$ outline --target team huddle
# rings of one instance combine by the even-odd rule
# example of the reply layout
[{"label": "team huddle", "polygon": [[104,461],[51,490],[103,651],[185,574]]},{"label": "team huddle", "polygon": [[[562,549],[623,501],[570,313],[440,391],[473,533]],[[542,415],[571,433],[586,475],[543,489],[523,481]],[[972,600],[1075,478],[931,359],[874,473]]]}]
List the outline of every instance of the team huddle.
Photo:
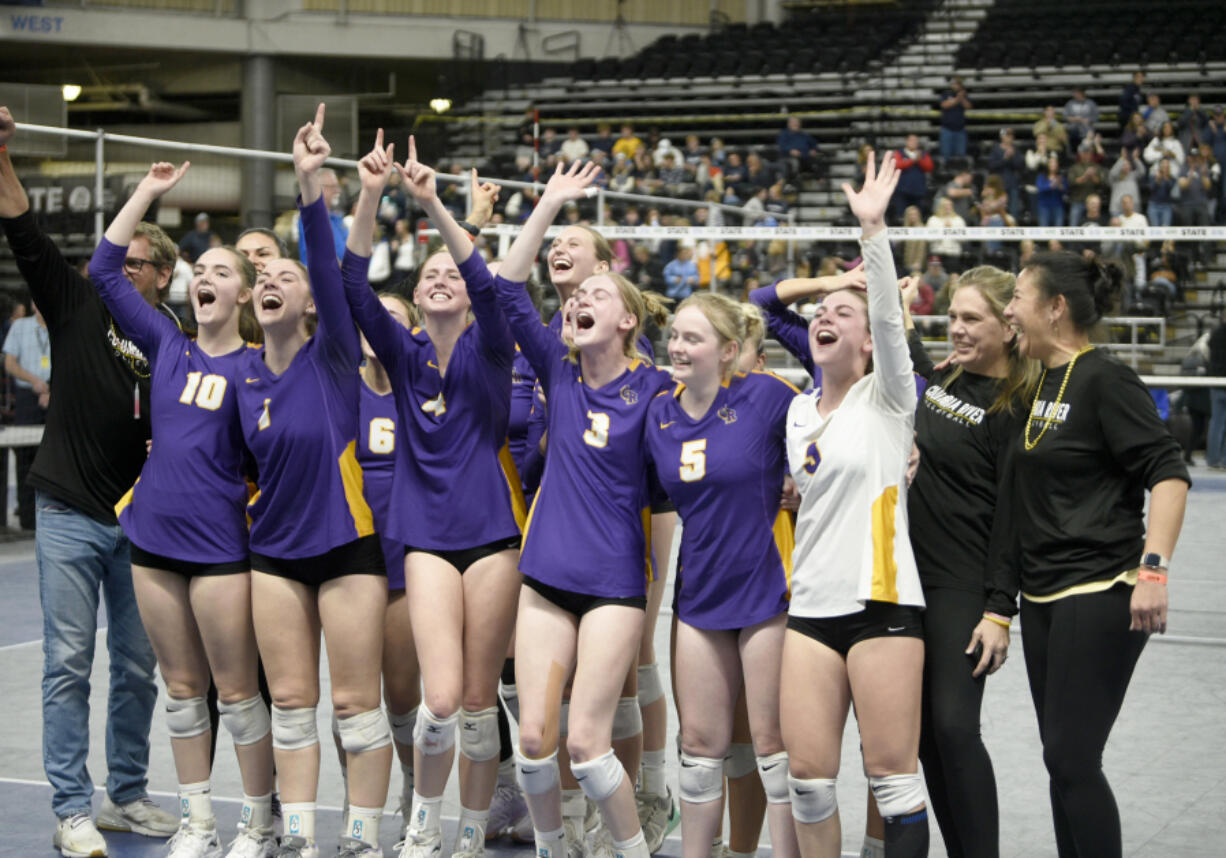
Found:
[{"label": "team huddle", "polygon": [[[404,775],[399,858],[437,858],[444,843],[441,804],[458,744],[460,813],[453,855],[480,858],[486,840],[513,830],[543,858],[644,858],[660,848],[674,804],[666,778],[666,702],[652,642],[677,517],[682,522],[673,585],[672,674],[680,724],[678,793],[684,858],[753,853],[764,817],[779,858],[839,856],[842,843],[835,786],[847,713],[854,703],[870,791],[865,855],[926,856],[930,802],[951,857],[999,854],[995,778],[978,730],[984,679],[1006,660],[1011,619],[1019,612],[1061,855],[1121,855],[1119,818],[1100,758],[1147,634],[1166,629],[1166,577],[1190,483],[1180,454],[1137,376],[1089,344],[1089,331],[1119,291],[1119,272],[1070,254],[1038,254],[1018,276],[986,266],[965,273],[951,303],[952,360],[935,367],[910,323],[884,220],[899,175],[894,158],[869,159],[862,189],[843,188],[862,229],[862,265],[838,277],[783,281],[752,293],[750,305],[702,292],[670,309],[613,271],[608,243],[587,227],[570,226],[551,242],[545,260],[562,309],[545,325],[525,286],[550,225],[597,178],[594,164],[558,168],[504,259],[488,263],[436,193],[434,172],[418,160],[412,139],[403,164],[381,137],[359,164],[361,189],[342,259],[338,260],[318,175],[329,155],[322,108],[293,141],[306,266],[272,251],[274,238],[258,230],[198,258],[189,292],[199,331],[191,338],[132,287],[128,252],[146,210],[190,169],[155,163],[107,230],[88,271],[115,323],[150,360],[153,442],[140,478],[116,508],[130,543],[135,595],[167,687],[167,715],[183,814],[169,856],[315,856],[321,630],[330,666],[335,740],[347,781],[342,856],[383,856],[378,838],[395,754]],[[373,291],[367,279],[379,198],[395,170],[445,244],[422,263],[413,301]],[[210,681],[238,758],[245,798],[236,839],[223,848],[210,801]],[[799,358],[814,380],[806,393],[762,369],[767,332]],[[671,373],[655,366],[643,329],[649,318],[667,327]],[[495,797],[522,793],[523,820],[490,815]],[[818,300],[812,322],[787,309],[799,300]],[[726,795],[732,819],[729,848],[720,845]],[[282,833],[274,832],[273,787],[280,797]],[[272,704],[258,690],[261,662]]]}]

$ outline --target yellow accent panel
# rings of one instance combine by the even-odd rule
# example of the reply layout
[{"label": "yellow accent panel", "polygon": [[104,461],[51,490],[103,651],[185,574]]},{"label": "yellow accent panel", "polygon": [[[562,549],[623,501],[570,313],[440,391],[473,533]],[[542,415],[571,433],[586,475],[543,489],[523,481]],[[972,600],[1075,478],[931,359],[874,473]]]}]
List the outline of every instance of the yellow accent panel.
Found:
[{"label": "yellow accent panel", "polygon": [[749,374],[760,375],[764,375],[775,379],[784,384],[798,394],[802,391],[785,378],[775,373],[768,370],[754,370]]},{"label": "yellow accent panel", "polygon": [[365,499],[363,489],[364,482],[361,468],[356,458],[356,441],[351,440],[338,459],[338,463],[346,500],[353,519],[358,537],[366,536],[374,533],[373,516]]},{"label": "yellow accent panel", "polygon": [[135,487],[140,482],[139,476],[134,483],[114,506],[115,513],[117,517],[122,513],[125,508],[131,504]]},{"label": "yellow accent panel", "polygon": [[536,506],[540,499],[541,493],[541,487],[538,487],[524,524],[523,531],[523,540],[525,545],[527,538],[531,526]]},{"label": "yellow accent panel", "polygon": [[643,508],[641,512],[641,517],[645,542],[645,558],[646,580],[648,584],[655,580],[655,572],[653,563],[652,546],[652,514],[649,506]]},{"label": "yellow accent panel", "polygon": [[871,595],[872,600],[898,604],[898,593],[896,584],[897,570],[895,558],[895,514],[898,498],[898,487],[892,484],[872,503],[872,514],[873,573]]},{"label": "yellow accent panel", "polygon": [[787,589],[787,597],[790,601],[791,591],[791,579],[793,571],[794,535],[794,521],[792,512],[781,508],[777,515],[773,526],[774,540],[782,561]]},{"label": "yellow accent panel", "polygon": [[1110,579],[1101,581],[1089,582],[1073,586],[1049,595],[1040,596],[1022,593],[1023,598],[1033,603],[1048,603],[1072,596],[1102,592],[1108,590],[1117,584],[1123,582],[1133,586],[1137,585],[1139,568],[1134,568],[1125,571]]},{"label": "yellow accent panel", "polygon": [[522,484],[509,448],[509,444],[505,443],[499,452],[499,460],[508,485],[512,510],[516,523],[522,534],[524,530],[527,516],[527,506],[522,489]]}]

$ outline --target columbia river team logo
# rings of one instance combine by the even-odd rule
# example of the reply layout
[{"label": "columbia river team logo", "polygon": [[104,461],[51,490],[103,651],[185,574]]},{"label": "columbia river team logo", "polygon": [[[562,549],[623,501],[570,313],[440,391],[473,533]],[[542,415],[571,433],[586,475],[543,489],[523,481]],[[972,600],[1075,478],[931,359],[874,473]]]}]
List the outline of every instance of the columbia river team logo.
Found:
[{"label": "columbia river team logo", "polygon": [[737,413],[732,407],[724,406],[718,410],[717,415],[725,424],[731,424],[737,421]]},{"label": "columbia river team logo", "polygon": [[626,404],[631,405],[636,404],[638,400],[638,393],[628,385],[624,385],[619,392],[620,396]]}]

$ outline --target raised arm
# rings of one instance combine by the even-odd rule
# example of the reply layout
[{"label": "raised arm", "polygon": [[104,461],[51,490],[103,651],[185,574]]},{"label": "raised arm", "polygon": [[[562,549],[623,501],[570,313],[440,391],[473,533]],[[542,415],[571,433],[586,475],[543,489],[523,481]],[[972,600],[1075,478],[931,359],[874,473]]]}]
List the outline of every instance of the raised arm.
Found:
[{"label": "raised arm", "polygon": [[599,174],[600,168],[593,163],[582,164],[576,160],[566,170],[559,164],[527,222],[511,247],[500,269],[500,276],[507,281],[516,282],[526,281],[544,238],[546,232],[566,203],[585,197],[589,188]]},{"label": "raised arm", "polygon": [[14,218],[29,211],[29,201],[23,187],[17,177],[6,148],[8,142],[16,136],[16,123],[7,107],[0,104],[0,218]]},{"label": "raised arm", "polygon": [[867,160],[864,187],[857,193],[845,182],[842,187],[853,213],[859,218],[862,230],[861,245],[864,257],[868,287],[869,321],[873,344],[874,375],[879,379],[879,389],[887,402],[894,410],[909,413],[915,409],[916,386],[904,328],[903,314],[894,262],[886,231],[884,216],[899,179],[898,168],[892,159],[885,159],[879,172],[875,168],[874,153],[870,152]]}]

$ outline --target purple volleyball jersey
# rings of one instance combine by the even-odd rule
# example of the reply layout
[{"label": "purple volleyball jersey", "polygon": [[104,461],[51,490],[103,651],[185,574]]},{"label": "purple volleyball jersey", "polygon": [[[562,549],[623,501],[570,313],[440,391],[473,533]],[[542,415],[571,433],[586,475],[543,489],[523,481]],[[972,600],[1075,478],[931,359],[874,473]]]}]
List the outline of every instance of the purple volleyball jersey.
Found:
[{"label": "purple volleyball jersey", "polygon": [[681,407],[679,396],[685,385],[677,385],[672,394],[656,397],[650,405],[645,437],[657,478],[675,504],[683,522],[677,574],[677,609],[679,618],[691,626],[708,629],[738,629],[754,625],[786,611],[788,580],[775,532],[785,468],[785,424],[788,408],[797,391],[790,383],[770,373],[737,374],[720,389],[706,414],[695,421]]},{"label": "purple volleyball jersey", "polygon": [[387,527],[390,510],[396,441],[396,409],[394,397],[391,393],[379,395],[363,382],[360,395],[359,436],[356,457],[362,471],[364,496],[371,510],[376,531],[380,536],[386,567],[389,590],[405,589],[405,549],[403,544],[389,537]]}]

